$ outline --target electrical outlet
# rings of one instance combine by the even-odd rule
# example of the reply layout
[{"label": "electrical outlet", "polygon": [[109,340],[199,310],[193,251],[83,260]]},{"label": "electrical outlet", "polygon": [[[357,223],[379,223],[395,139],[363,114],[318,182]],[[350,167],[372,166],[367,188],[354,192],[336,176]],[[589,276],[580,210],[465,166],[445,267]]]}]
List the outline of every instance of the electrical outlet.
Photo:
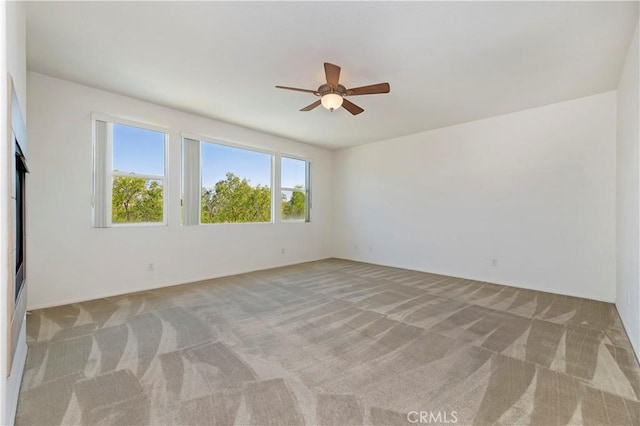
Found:
[{"label": "electrical outlet", "polygon": [[491,263],[493,267],[497,267],[498,265],[498,260],[496,259],[492,259],[492,263]]},{"label": "electrical outlet", "polygon": [[354,245],[354,250],[357,251],[358,249],[358,245],[356,245],[358,244]]},{"label": "electrical outlet", "polygon": [[627,306],[630,306],[630,294],[627,290],[626,296],[627,294]]},{"label": "electrical outlet", "polygon": [[281,254],[285,254],[285,248],[282,248],[281,250]]},{"label": "electrical outlet", "polygon": [[148,263],[147,271],[148,270],[150,272],[155,271],[155,264],[153,263]]},{"label": "electrical outlet", "polygon": [[373,251],[373,247],[371,246],[369,246],[369,252],[372,252]]}]

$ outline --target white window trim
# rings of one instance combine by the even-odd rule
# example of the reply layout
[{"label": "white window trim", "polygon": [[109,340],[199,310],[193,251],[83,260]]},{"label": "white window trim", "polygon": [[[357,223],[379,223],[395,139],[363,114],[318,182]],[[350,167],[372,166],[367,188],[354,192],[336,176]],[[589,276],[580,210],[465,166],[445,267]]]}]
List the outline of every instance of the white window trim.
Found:
[{"label": "white window trim", "polygon": [[136,127],[144,129],[158,132],[166,134],[171,134],[171,129],[167,127],[143,121],[134,120],[115,115],[112,115],[103,113],[91,112],[91,118],[93,122],[97,121],[103,121],[109,123],[113,123],[132,127]]},{"label": "white window trim", "polygon": [[278,192],[276,192],[276,188],[279,183],[277,177],[280,173],[280,167],[278,159],[280,154],[275,154],[271,155],[271,202],[271,223],[277,223],[280,214],[275,214],[280,210],[279,202],[281,202],[280,197],[277,197]]},{"label": "white window trim", "polygon": [[197,140],[201,142],[210,143],[235,148],[247,150],[257,152],[274,156],[278,154],[277,151],[264,148],[245,143],[231,141],[220,138],[198,134],[183,132],[181,134],[181,138],[187,138]]},{"label": "white window trim", "polygon": [[[278,168],[279,172],[278,177],[278,194],[282,194],[282,191],[301,192],[305,194],[305,219],[282,219],[281,206],[282,201],[281,196],[277,197],[278,201],[278,223],[311,223],[311,211],[312,207],[311,194],[311,168],[312,162],[310,159],[303,157],[282,153],[278,155]],[[282,158],[286,158],[305,162],[305,185],[303,189],[298,188],[282,187],[281,184],[282,178],[281,174]]]},{"label": "white window trim", "polygon": [[[137,227],[168,226],[168,218],[169,198],[168,190],[170,182],[168,175],[169,165],[168,159],[169,155],[170,129],[163,127],[104,114],[98,113],[91,113],[92,125],[94,143],[95,145],[96,131],[95,121],[102,121],[107,123],[106,148],[105,150],[107,158],[102,160],[106,162],[105,171],[105,194],[106,228]],[[163,133],[164,137],[164,175],[139,174],[134,172],[113,171],[113,124],[128,126]],[[113,176],[133,177],[137,177],[145,179],[161,180],[163,189],[163,222],[112,223],[112,196]],[[95,187],[94,192],[93,199],[95,199]],[[100,159],[94,159],[95,162]]]}]

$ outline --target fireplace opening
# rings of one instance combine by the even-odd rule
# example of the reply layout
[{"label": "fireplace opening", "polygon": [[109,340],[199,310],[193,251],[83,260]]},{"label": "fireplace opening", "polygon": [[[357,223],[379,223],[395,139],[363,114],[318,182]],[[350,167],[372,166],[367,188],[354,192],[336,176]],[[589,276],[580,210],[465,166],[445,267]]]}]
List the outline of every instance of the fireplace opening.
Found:
[{"label": "fireplace opening", "polygon": [[24,286],[25,274],[25,256],[26,252],[25,241],[25,189],[27,168],[25,158],[19,144],[15,140],[15,231],[15,271],[14,302],[17,301]]}]

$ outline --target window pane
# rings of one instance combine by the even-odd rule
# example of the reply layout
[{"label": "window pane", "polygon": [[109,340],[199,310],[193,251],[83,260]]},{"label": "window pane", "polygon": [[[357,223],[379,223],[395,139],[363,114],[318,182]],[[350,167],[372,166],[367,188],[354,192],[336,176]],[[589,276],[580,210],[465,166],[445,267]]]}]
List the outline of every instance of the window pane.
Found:
[{"label": "window pane", "polygon": [[201,200],[201,223],[271,222],[271,170],[272,156],[267,154],[210,143],[203,142],[201,150],[202,193]]},{"label": "window pane", "polygon": [[302,160],[293,159],[285,157],[282,157],[281,168],[281,186],[285,188],[306,188],[306,162]]},{"label": "window pane", "polygon": [[112,183],[112,223],[146,223],[163,222],[163,185],[161,180],[157,180],[140,178],[115,176]]},{"label": "window pane", "polygon": [[282,199],[281,210],[282,208],[281,216],[283,220],[306,220],[306,198],[305,193],[297,191],[292,191],[282,190]]},{"label": "window pane", "polygon": [[140,128],[122,125],[113,123],[113,167],[114,171],[128,172],[161,176],[164,176],[165,134],[163,133]]}]

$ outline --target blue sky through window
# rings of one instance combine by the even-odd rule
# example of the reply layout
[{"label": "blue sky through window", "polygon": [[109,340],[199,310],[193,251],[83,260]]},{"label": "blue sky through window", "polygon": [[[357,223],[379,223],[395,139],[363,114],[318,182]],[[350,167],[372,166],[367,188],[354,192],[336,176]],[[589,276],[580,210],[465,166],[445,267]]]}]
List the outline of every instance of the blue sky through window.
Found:
[{"label": "blue sky through window", "polygon": [[163,133],[140,128],[122,125],[113,123],[113,169],[124,172],[131,172],[141,174],[164,175],[165,135]]},{"label": "blue sky through window", "polygon": [[[225,179],[227,172],[231,172],[240,177],[248,179],[251,186],[271,186],[271,155],[263,153],[211,143],[203,142],[201,152],[202,176],[202,186],[210,188],[217,182]],[[165,133],[113,123],[113,169],[124,172],[131,172],[139,174],[164,175]],[[305,186],[305,161],[282,157],[282,187],[294,187],[298,185]]]},{"label": "blue sky through window", "polygon": [[306,162],[302,160],[293,159],[285,157],[282,157],[281,172],[281,186],[285,188],[293,188],[297,186],[305,187],[306,175]]},{"label": "blue sky through window", "polygon": [[263,185],[271,187],[271,155],[212,143],[204,142],[203,141],[201,151],[202,187],[211,188],[217,182],[225,179],[227,172],[230,172],[241,178],[246,178],[251,186]]}]

